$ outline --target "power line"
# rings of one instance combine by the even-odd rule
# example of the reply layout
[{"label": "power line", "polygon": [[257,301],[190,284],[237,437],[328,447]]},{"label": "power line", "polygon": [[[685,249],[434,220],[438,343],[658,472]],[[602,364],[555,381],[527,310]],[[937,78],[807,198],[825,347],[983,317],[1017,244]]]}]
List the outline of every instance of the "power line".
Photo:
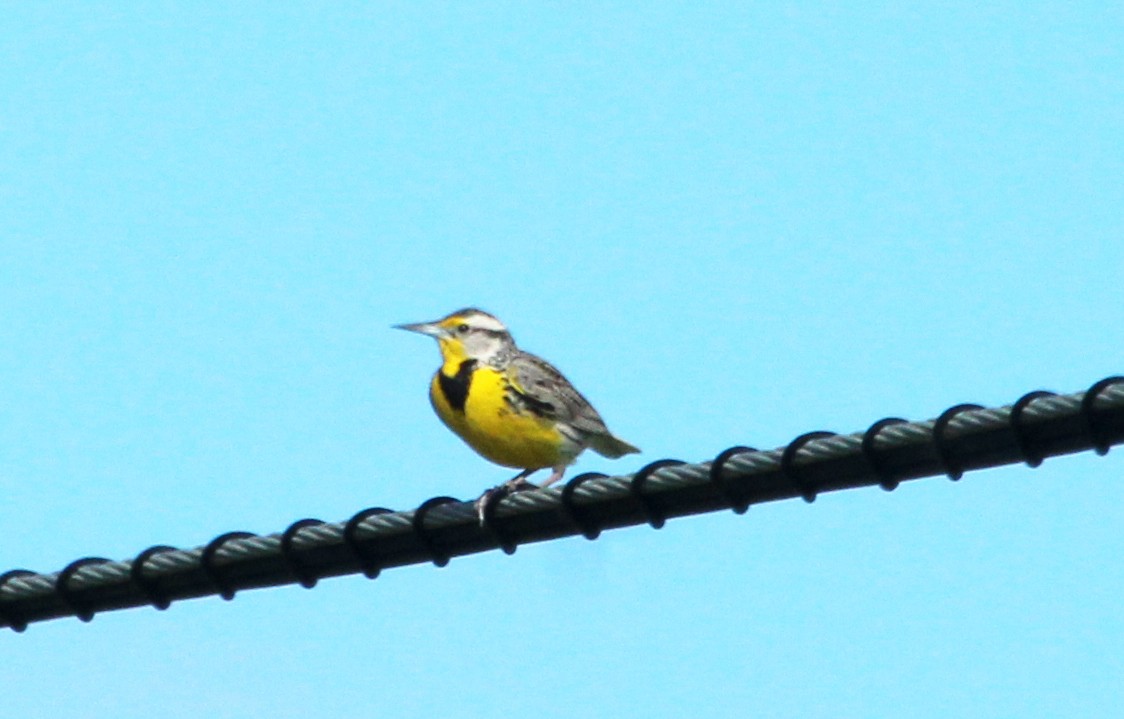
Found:
[{"label": "power line", "polygon": [[902,481],[937,475],[958,479],[964,472],[1022,461],[1034,468],[1046,458],[1093,449],[1103,456],[1110,446],[1124,442],[1124,376],[1097,381],[1087,392],[1064,395],[1041,391],[1028,393],[1011,406],[991,408],[963,404],[951,407],[934,420],[913,423],[899,418],[881,419],[864,432],[847,435],[809,431],[778,450],[761,451],[742,446],[727,449],[710,462],[690,464],[672,460],[655,461],[631,475],[610,477],[594,473],[579,475],[562,487],[519,492],[489,506],[481,524],[472,505],[449,497],[434,497],[413,510],[396,512],[382,508],[364,509],[345,522],[326,523],[313,519],[300,520],[278,535],[229,532],[194,550],[155,545],[128,562],[86,557],[50,575],[15,569],[0,575],[0,624],[22,632],[28,623],[73,615],[87,622],[98,612],[147,605],[165,610],[173,601],[217,594],[230,600],[238,590],[295,583],[312,588],[320,578],[361,572],[374,579],[382,569],[424,562],[444,566],[452,557],[499,549],[512,554],[519,544],[581,534],[593,540],[604,530],[645,523],[659,529],[668,518],[726,509],[741,513],[753,504],[800,497],[811,503],[819,493],[875,485],[891,491]]}]

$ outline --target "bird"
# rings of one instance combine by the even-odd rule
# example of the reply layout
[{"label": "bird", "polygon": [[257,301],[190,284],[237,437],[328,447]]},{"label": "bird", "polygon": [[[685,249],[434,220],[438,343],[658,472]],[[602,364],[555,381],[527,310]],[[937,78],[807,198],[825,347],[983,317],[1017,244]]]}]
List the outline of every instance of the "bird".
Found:
[{"label": "bird", "polygon": [[[397,325],[393,327],[433,337],[438,342],[442,363],[429,382],[429,396],[433,409],[443,423],[477,453],[496,464],[521,470],[515,477],[484,493],[475,505],[482,524],[488,504],[512,492],[548,486],[560,480],[571,463],[588,448],[612,460],[641,450],[612,434],[592,404],[549,362],[518,347],[504,324],[496,316],[472,307],[458,310],[436,321]],[[546,467],[553,471],[542,485],[532,484],[526,477]]]}]

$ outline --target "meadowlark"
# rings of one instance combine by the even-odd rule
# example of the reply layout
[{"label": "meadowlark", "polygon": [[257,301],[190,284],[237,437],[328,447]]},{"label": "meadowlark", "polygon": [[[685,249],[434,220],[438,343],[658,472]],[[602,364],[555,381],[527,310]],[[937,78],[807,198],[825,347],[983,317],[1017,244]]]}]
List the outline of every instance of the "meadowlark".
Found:
[{"label": "meadowlark", "polygon": [[496,495],[535,487],[526,478],[540,469],[551,468],[553,472],[541,486],[545,487],[561,479],[567,467],[588,447],[609,459],[641,451],[611,433],[597,411],[555,367],[537,356],[519,349],[504,324],[493,316],[474,307],[453,312],[439,321],[399,325],[395,327],[436,338],[443,361],[430,383],[429,394],[433,408],[443,423],[479,454],[498,465],[522,469],[514,478],[487,492],[476,503],[482,519],[487,501]]}]

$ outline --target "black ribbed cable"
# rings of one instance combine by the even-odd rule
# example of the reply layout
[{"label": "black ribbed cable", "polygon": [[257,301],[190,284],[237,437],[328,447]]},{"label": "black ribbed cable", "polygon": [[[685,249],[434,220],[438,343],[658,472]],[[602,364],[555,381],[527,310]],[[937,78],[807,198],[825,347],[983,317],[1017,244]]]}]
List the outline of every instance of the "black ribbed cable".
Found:
[{"label": "black ribbed cable", "polygon": [[231,600],[239,590],[295,583],[311,588],[321,578],[361,572],[374,579],[385,568],[427,562],[443,567],[451,558],[500,548],[511,554],[521,544],[580,534],[594,540],[603,530],[645,523],[659,529],[666,519],[722,509],[744,512],[751,504],[800,497],[811,503],[821,493],[874,485],[893,491],[902,481],[941,474],[957,480],[964,472],[1023,461],[1033,468],[1045,458],[1093,449],[1100,455],[1124,441],[1124,376],[1102,379],[1085,392],[1059,396],[1042,390],[1026,394],[1011,406],[990,409],[961,403],[932,420],[914,423],[892,417],[874,423],[866,432],[843,435],[819,431],[802,434],[785,447],[763,452],[740,446],[724,450],[714,461],[690,464],[667,459],[651,463],[632,475],[609,477],[593,473],[573,477],[565,486],[514,493],[486,512],[483,526],[473,505],[448,497],[433,497],[414,510],[396,512],[382,508],[364,509],[347,521],[330,523],[304,518],[276,535],[227,532],[201,547],[183,550],[165,546],[149,547],[132,560],[78,559],[57,573],[43,574],[17,569],[0,574],[0,624],[21,632],[28,623],[71,615],[87,621],[102,611],[147,605],[164,610],[175,601],[217,594]]}]

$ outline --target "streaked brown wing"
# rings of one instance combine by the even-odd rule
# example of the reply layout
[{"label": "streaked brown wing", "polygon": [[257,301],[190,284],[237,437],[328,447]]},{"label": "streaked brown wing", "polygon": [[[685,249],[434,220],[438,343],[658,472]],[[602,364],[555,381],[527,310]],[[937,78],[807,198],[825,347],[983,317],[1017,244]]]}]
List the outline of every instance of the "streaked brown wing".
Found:
[{"label": "streaked brown wing", "polygon": [[557,369],[544,360],[528,353],[521,352],[513,358],[507,370],[512,387],[527,403],[532,409],[543,416],[566,423],[582,433],[596,435],[607,434],[608,430],[601,417],[588,401],[569,382]]}]

